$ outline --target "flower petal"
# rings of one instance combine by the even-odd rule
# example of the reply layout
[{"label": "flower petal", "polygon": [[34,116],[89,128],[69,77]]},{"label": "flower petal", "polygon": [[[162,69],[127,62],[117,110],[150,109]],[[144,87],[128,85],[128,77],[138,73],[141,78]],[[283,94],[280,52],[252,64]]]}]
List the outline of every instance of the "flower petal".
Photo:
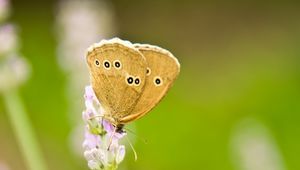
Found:
[{"label": "flower petal", "polygon": [[121,145],[118,150],[117,154],[116,155],[116,161],[118,165],[124,158],[125,156],[125,146],[123,145]]},{"label": "flower petal", "polygon": [[100,166],[98,162],[93,160],[89,160],[91,161],[88,161],[88,165],[91,170],[96,170],[100,169]]},{"label": "flower petal", "polygon": [[94,99],[95,95],[93,90],[91,86],[86,86],[85,89],[85,95],[84,96],[86,100],[88,100],[92,101]]},{"label": "flower petal", "polygon": [[105,120],[103,120],[103,124],[102,122],[104,128],[107,132],[108,133],[110,134],[114,132],[115,129],[113,125],[107,121]]},{"label": "flower petal", "polygon": [[101,140],[99,136],[97,135],[91,134],[90,132],[86,131],[85,134],[85,139],[83,143],[83,147],[87,149],[90,149],[95,148],[100,144]]}]

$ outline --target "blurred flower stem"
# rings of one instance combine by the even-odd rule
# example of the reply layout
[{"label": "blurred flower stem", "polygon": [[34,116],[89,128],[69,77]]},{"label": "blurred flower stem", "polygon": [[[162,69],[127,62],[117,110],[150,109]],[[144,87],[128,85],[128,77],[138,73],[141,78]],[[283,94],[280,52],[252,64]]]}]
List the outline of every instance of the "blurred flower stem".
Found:
[{"label": "blurred flower stem", "polygon": [[10,0],[0,0],[0,93],[3,97],[4,102],[7,108],[7,114],[9,118],[10,122],[22,154],[28,170],[46,170],[46,165],[44,159],[43,161],[42,153],[40,149],[31,123],[25,110],[25,108],[17,90],[19,86],[27,80],[28,76],[30,70],[28,62],[17,53],[19,45],[17,33],[14,25],[8,23],[2,24],[8,16],[10,9]]},{"label": "blurred flower stem", "polygon": [[22,153],[29,170],[46,170],[46,165],[44,160],[36,137],[34,133],[33,127],[32,127],[29,119],[26,113],[24,105],[19,95],[18,91],[15,87],[14,89],[7,90],[3,93],[3,97],[5,104],[7,108],[8,115],[13,129]]}]

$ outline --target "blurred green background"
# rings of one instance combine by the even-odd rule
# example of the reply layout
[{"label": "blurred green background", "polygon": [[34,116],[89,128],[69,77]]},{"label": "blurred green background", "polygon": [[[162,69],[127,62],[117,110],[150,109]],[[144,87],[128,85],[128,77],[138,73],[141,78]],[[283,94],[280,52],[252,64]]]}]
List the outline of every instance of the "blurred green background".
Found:
[{"label": "blurred green background", "polygon": [[[181,62],[181,72],[173,87],[161,103],[145,117],[135,122],[134,129],[139,136],[148,140],[147,145],[136,139],[134,145],[139,157],[137,162],[134,161],[132,151],[127,146],[127,154],[119,169],[142,169],[146,170],[183,169],[227,170],[240,169],[235,163],[240,159],[233,159],[234,147],[231,142],[234,137],[237,124],[241,121],[249,118],[257,120],[267,129],[269,138],[276,147],[275,153],[279,156],[284,168],[292,170],[300,169],[299,159],[300,151],[300,47],[300,3],[284,1],[202,1],[190,0],[182,1],[176,0],[148,1],[144,0],[128,1],[115,0],[111,2],[115,20],[116,34],[112,35],[134,42],[155,44],[170,50]],[[58,1],[31,1],[13,0],[10,20],[18,26],[22,54],[30,63],[32,72],[29,79],[19,90],[39,141],[49,169],[66,170],[79,170],[88,169],[85,160],[74,152],[70,139],[77,140],[82,139],[70,138],[70,133],[77,127],[70,120],[68,111],[71,106],[66,93],[69,75],[60,67],[57,57],[57,40],[55,31],[56,9]],[[5,103],[0,99],[0,162],[5,163],[12,170],[27,169],[8,118]],[[75,111],[72,116],[81,119],[82,110]],[[83,97],[73,99],[83,104]],[[259,153],[253,157],[254,163]],[[84,94],[84,89],[80,93]]]}]

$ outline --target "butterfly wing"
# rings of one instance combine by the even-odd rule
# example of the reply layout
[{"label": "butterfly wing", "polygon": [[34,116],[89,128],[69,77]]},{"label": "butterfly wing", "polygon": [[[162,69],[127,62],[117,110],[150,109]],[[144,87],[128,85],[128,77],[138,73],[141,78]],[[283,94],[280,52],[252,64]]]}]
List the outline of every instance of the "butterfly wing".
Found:
[{"label": "butterfly wing", "polygon": [[146,74],[146,83],[143,91],[141,96],[133,110],[130,115],[126,116],[119,121],[124,124],[130,122],[139,118],[143,116],[156,106],[159,102],[165,95],[171,86],[178,75],[180,70],[180,65],[177,59],[168,51],[156,46],[136,44],[135,47],[143,54],[146,59],[148,66]]},{"label": "butterfly wing", "polygon": [[146,70],[147,64],[145,59],[141,53],[136,49],[133,46],[130,42],[115,38],[111,40],[103,40],[99,43],[94,45],[89,48],[86,57],[90,73],[91,83],[96,96],[104,108],[106,117],[110,118],[112,123],[119,124],[119,118],[126,116],[132,111],[141,95],[146,79]]}]

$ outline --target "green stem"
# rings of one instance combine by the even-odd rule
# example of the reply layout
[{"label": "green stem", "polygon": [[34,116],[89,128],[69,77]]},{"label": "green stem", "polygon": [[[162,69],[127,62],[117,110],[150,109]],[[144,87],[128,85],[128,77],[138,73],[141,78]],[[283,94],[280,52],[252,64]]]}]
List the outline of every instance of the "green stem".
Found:
[{"label": "green stem", "polygon": [[30,121],[26,114],[24,106],[20,97],[18,94],[17,90],[13,89],[11,90],[7,90],[3,95],[5,104],[6,104],[8,116],[9,118],[14,132],[18,143],[26,163],[29,169],[30,170],[46,170],[46,165],[44,160],[42,156],[42,153],[39,147],[36,136],[35,136],[33,128],[31,125]]}]

